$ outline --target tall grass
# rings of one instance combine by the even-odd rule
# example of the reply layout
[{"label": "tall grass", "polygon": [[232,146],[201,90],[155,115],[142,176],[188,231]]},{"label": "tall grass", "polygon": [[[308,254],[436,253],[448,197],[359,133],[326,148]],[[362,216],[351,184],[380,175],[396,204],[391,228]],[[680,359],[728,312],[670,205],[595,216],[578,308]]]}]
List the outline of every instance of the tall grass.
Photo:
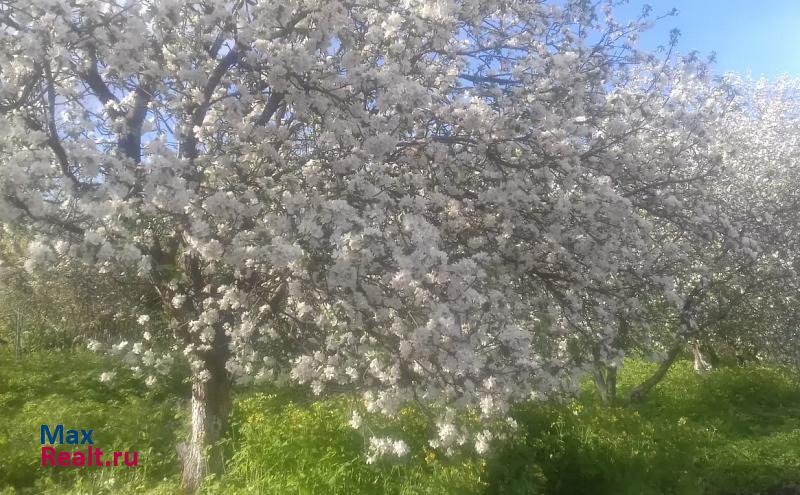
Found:
[{"label": "tall grass", "polygon": [[[353,397],[340,396],[314,401],[303,390],[248,390],[239,392],[226,445],[229,460],[224,475],[207,481],[204,493],[265,494],[615,494],[740,495],[791,493],[789,486],[800,485],[800,393],[789,374],[770,367],[726,368],[698,376],[686,362],[678,363],[645,403],[604,406],[588,386],[580,398],[559,404],[530,404],[517,407],[513,413],[519,424],[519,434],[495,445],[486,460],[469,455],[446,459],[425,445],[429,426],[421,413],[406,408],[399,419],[378,426],[381,433],[389,431],[402,436],[416,448],[404,461],[364,462],[365,438],[347,425]],[[179,476],[174,444],[186,433],[186,387],[178,381],[161,390],[148,390],[140,380],[120,370],[113,388],[100,383],[97,377],[114,363],[89,354],[35,353],[17,361],[10,352],[0,351],[0,493],[147,493],[162,494],[177,493]],[[132,468],[57,468],[40,466],[39,426],[43,423],[95,429],[94,442],[104,449],[141,451],[140,467]],[[622,394],[647,375],[653,366],[630,360],[619,377]]]}]

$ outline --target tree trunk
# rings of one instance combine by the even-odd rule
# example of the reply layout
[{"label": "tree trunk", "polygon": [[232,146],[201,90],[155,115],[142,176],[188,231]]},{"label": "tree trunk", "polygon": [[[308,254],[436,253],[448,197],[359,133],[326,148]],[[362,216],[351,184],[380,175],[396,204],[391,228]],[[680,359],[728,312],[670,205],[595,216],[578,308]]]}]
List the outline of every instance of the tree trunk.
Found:
[{"label": "tree trunk", "polygon": [[227,382],[227,376],[221,380],[213,378],[205,382],[195,380],[192,389],[192,420],[191,436],[189,442],[178,445],[178,450],[182,465],[182,488],[188,493],[196,493],[207,475],[221,473],[224,465],[221,447],[217,444],[223,437],[227,428],[228,418],[230,411],[230,388]]},{"label": "tree trunk", "polygon": [[228,357],[227,340],[223,332],[217,331],[214,348],[205,355],[205,366],[209,373],[205,380],[197,372],[193,378],[191,408],[191,434],[189,442],[178,445],[178,454],[182,464],[182,489],[188,493],[192,494],[198,491],[205,477],[210,474],[221,474],[224,466],[223,450],[219,443],[223,438],[228,426],[229,415],[231,411],[231,384],[225,366]]},{"label": "tree trunk", "polygon": [[712,368],[720,366],[721,360],[714,347],[708,342],[700,342],[700,349],[703,353],[706,358],[707,362],[711,365]]},{"label": "tree trunk", "polygon": [[606,383],[610,402],[614,402],[616,400],[617,390],[617,368],[613,366],[607,368],[606,377]]},{"label": "tree trunk", "polygon": [[616,393],[617,371],[616,367],[603,365],[595,365],[593,372],[593,376],[596,387],[602,401],[607,404],[613,403],[616,399]]},{"label": "tree trunk", "polygon": [[608,403],[607,390],[601,367],[602,365],[595,364],[593,368],[593,373],[592,373],[596,389],[603,403]]},{"label": "tree trunk", "polygon": [[705,360],[697,338],[693,343],[694,369],[697,372],[703,372],[708,371],[713,367]]},{"label": "tree trunk", "polygon": [[630,401],[638,401],[643,399],[666,375],[671,366],[677,359],[685,344],[682,340],[673,346],[669,351],[667,357],[659,366],[655,373],[631,391],[630,396]]}]

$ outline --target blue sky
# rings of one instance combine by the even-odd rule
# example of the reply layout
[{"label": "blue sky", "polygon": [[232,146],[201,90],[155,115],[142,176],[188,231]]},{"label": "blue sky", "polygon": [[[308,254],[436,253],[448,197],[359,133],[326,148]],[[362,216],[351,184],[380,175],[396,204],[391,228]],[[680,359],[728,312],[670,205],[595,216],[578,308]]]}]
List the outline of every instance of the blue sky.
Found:
[{"label": "blue sky", "polygon": [[717,55],[716,72],[736,71],[743,74],[750,70],[754,78],[763,75],[771,78],[784,73],[800,77],[800,0],[630,0],[629,5],[618,8],[616,16],[620,21],[635,18],[645,3],[653,6],[653,15],[664,13],[675,7],[679,12],[677,16],[663,19],[652,29],[642,35],[640,42],[642,48],[651,49],[668,43],[670,30],[677,27],[682,33],[678,47],[680,52],[685,53],[694,49],[705,55],[715,51]]}]

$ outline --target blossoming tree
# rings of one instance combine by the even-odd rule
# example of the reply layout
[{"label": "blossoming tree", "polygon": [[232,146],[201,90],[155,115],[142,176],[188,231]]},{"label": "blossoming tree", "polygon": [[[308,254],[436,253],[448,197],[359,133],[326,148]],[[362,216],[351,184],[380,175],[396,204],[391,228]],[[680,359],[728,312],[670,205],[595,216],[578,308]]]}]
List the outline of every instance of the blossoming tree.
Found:
[{"label": "blossoming tree", "polygon": [[[454,410],[474,407],[485,419],[502,416],[513,401],[560,390],[581,368],[564,349],[576,331],[598,342],[597,359],[609,360],[618,316],[639,302],[624,296],[625,281],[646,278],[666,296],[680,302],[667,275],[653,280],[651,267],[681,254],[681,246],[659,246],[649,218],[659,218],[678,231],[695,231],[710,223],[697,188],[718,173],[719,158],[709,147],[706,130],[717,122],[726,101],[694,59],[671,60],[641,53],[632,48],[645,20],[619,25],[609,6],[598,12],[581,0],[559,8],[538,2],[465,0],[231,2],[0,0],[0,221],[25,227],[33,237],[30,265],[76,259],[101,276],[135,274],[153,287],[172,322],[172,348],[158,349],[143,332],[141,342],[117,344],[115,350],[140,363],[152,377],[168,371],[173,353],[188,357],[192,371],[192,433],[182,450],[184,487],[193,491],[220,459],[207,449],[225,434],[232,382],[251,379],[308,383],[318,394],[334,384],[363,394],[366,413],[393,414],[410,401],[433,406],[440,419],[432,443],[446,450],[471,439],[484,451],[490,432],[471,433],[454,422]],[[403,439],[374,438],[371,454],[407,452]]]},{"label": "blossoming tree", "polygon": [[731,111],[727,112],[717,142],[726,162],[726,171],[712,189],[717,197],[714,201],[727,211],[734,230],[751,238],[748,247],[751,255],[739,260],[732,260],[730,255],[716,266],[717,279],[725,282],[716,285],[709,295],[707,306],[704,310],[708,341],[736,350],[741,357],[775,360],[796,365],[798,358],[796,313],[793,309],[799,285],[798,234],[800,225],[798,215],[798,183],[800,160],[800,80],[780,77],[773,81],[764,80],[752,81],[729,73],[724,81],[736,95]]}]

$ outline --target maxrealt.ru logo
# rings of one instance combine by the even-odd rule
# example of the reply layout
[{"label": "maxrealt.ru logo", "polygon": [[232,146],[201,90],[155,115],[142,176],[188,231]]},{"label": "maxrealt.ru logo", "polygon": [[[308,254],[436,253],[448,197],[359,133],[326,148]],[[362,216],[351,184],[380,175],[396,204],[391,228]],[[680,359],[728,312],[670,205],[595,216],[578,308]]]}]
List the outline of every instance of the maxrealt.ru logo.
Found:
[{"label": "maxrealt.ru logo", "polygon": [[[40,434],[40,441],[43,446],[41,452],[41,460],[42,466],[76,467],[91,466],[101,467],[106,466],[117,466],[120,460],[127,466],[132,467],[138,465],[138,452],[122,452],[116,451],[107,453],[112,457],[104,459],[104,452],[94,446],[94,442],[92,438],[93,429],[66,429],[60,424],[51,429],[48,425],[41,425]],[[86,450],[58,451],[51,445],[66,445],[86,445]]]}]

